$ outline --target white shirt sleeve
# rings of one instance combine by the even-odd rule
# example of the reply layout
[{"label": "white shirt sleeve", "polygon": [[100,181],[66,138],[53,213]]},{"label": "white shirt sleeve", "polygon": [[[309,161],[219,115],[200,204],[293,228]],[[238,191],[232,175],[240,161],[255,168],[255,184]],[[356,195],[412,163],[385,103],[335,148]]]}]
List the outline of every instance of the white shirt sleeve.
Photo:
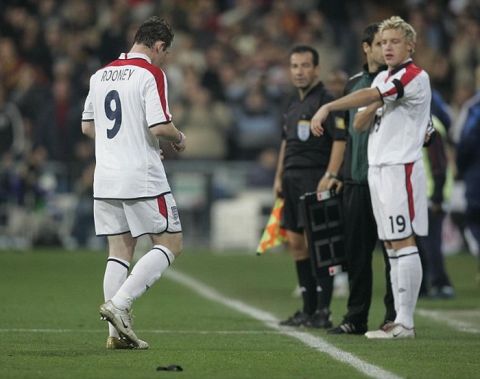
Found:
[{"label": "white shirt sleeve", "polygon": [[82,115],[82,121],[90,121],[94,120],[94,111],[92,95],[92,89],[93,75],[90,81],[90,89],[85,101],[84,108]]},{"label": "white shirt sleeve", "polygon": [[171,122],[172,117],[169,111],[168,100],[167,96],[168,92],[166,77],[164,73],[161,71],[159,75],[150,74],[146,81],[144,94],[145,96],[145,106],[147,125],[151,127],[158,124]]},{"label": "white shirt sleeve", "polygon": [[393,102],[399,98],[403,97],[403,85],[398,79],[394,78],[394,79],[386,81],[380,81],[376,83],[376,87],[380,93],[385,104]]}]

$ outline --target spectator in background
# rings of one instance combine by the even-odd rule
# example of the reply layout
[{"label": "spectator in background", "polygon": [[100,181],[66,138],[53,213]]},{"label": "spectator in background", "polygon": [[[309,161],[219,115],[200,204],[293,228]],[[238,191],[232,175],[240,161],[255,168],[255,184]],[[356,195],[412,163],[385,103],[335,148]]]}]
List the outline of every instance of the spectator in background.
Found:
[{"label": "spectator in background", "polygon": [[223,87],[219,76],[220,68],[225,60],[223,47],[219,44],[215,44],[210,46],[205,53],[206,64],[206,68],[202,75],[201,82],[202,86],[208,89],[214,101],[221,101],[225,99],[225,96],[223,92]]},{"label": "spectator in background", "polygon": [[15,156],[21,154],[25,148],[25,137],[23,121],[19,110],[15,104],[7,101],[4,88],[0,83],[0,158],[7,152],[11,153]]},{"label": "spectator in background", "polygon": [[456,161],[459,176],[465,181],[465,196],[467,204],[466,215],[466,224],[470,231],[474,239],[479,260],[479,266],[478,279],[480,279],[480,191],[480,106],[480,65],[477,68],[477,93],[469,100],[465,103],[460,114],[458,122],[463,125],[461,132],[460,139],[457,146],[457,156]]},{"label": "spectator in background", "polygon": [[247,174],[247,186],[254,188],[271,188],[274,183],[276,169],[278,158],[277,151],[273,148],[268,148],[260,152],[256,160],[255,165]]},{"label": "spectator in background", "polygon": [[129,5],[127,1],[114,1],[111,5],[108,22],[103,28],[100,39],[99,58],[102,64],[106,64],[114,57],[118,56],[128,45],[126,29],[123,27],[127,22],[129,15]]},{"label": "spectator in background", "polygon": [[74,213],[74,221],[72,231],[72,236],[75,242],[76,247],[90,247],[95,233],[94,225],[92,221],[94,217],[93,210],[94,206],[93,199],[93,181],[95,165],[92,161],[89,166],[85,167],[75,184],[74,192],[77,198],[77,202]]},{"label": "spectator in background", "polygon": [[27,61],[33,63],[40,68],[40,69],[46,76],[51,77],[52,66],[53,62],[50,51],[47,47],[43,37],[42,28],[40,24],[41,20],[27,13],[22,25],[22,34],[20,46],[23,55]]},{"label": "spectator in background", "polygon": [[52,95],[51,89],[40,72],[35,70],[35,66],[28,64],[23,64],[20,69],[19,81],[16,83],[15,87],[10,93],[10,98],[16,103],[22,114],[25,128],[25,135],[28,142],[27,145],[45,146],[48,142],[48,129],[51,123]]},{"label": "spectator in background", "polygon": [[317,10],[313,10],[308,13],[305,23],[298,32],[296,39],[297,43],[312,46],[317,50],[322,58],[322,72],[320,73],[321,79],[325,80],[328,73],[333,71],[341,66],[342,58],[342,51],[337,48],[338,44],[333,41],[334,37],[334,33],[327,19],[323,13]]},{"label": "spectator in background", "polygon": [[349,79],[347,74],[342,70],[332,70],[328,75],[326,80],[325,85],[327,89],[335,98],[339,98],[344,94],[344,90],[347,83]]},{"label": "spectator in background", "polygon": [[432,99],[431,110],[432,114],[436,116],[441,123],[442,123],[443,127],[447,133],[447,135],[442,134],[444,138],[448,137],[448,133],[450,129],[451,125],[451,112],[449,107],[446,103],[439,91],[432,89]]},{"label": "spectator in background", "polygon": [[259,152],[265,148],[274,146],[278,144],[278,119],[277,114],[266,92],[260,87],[254,87],[247,90],[239,104],[234,108],[233,115],[234,124],[231,137],[236,148],[235,156],[239,159],[247,159],[252,160]]},{"label": "spectator in background", "polygon": [[454,83],[474,80],[474,74],[475,67],[480,61],[480,45],[478,42],[480,39],[480,7],[472,3],[460,13],[456,21],[456,26],[453,40],[451,45],[450,60],[454,71]]},{"label": "spectator in background", "polygon": [[0,226],[8,231],[7,227],[10,221],[11,215],[11,205],[16,203],[16,195],[14,189],[18,181],[18,177],[16,172],[15,161],[13,153],[9,150],[0,155]]},{"label": "spectator in background", "polygon": [[184,125],[183,129],[188,134],[191,145],[188,150],[181,155],[185,158],[208,159],[226,159],[228,152],[227,138],[231,122],[231,117],[230,110],[222,103],[212,98],[209,90],[197,84],[185,94],[185,103],[176,107],[179,123]]},{"label": "spectator in background", "polygon": [[9,38],[0,38],[0,76],[2,79],[2,86],[3,86],[7,97],[10,97],[12,92],[15,91],[20,81],[25,73],[22,69],[26,64],[26,63],[19,54],[17,47],[16,47],[13,39]]},{"label": "spectator in background", "polygon": [[92,141],[83,136],[76,144],[74,150],[74,158],[71,164],[69,173],[71,183],[73,183],[72,190],[76,199],[76,204],[73,213],[73,222],[71,236],[73,239],[73,246],[77,247],[98,248],[100,244],[102,249],[105,241],[98,243],[98,238],[96,238],[93,220],[94,219],[93,212],[94,207],[93,196],[93,174],[95,166],[95,147]]},{"label": "spectator in background", "polygon": [[78,127],[78,120],[81,119],[81,103],[79,99],[79,93],[73,88],[71,79],[72,69],[68,61],[58,61],[54,67],[54,75],[51,87],[52,93],[51,103],[47,105],[41,127],[42,138],[42,142],[47,148],[49,152],[49,156],[56,161],[63,162],[68,165],[67,171],[70,171],[72,162],[74,158],[75,146],[82,136],[81,132]]},{"label": "spectator in background", "polygon": [[432,121],[437,133],[428,146],[423,149],[423,156],[427,182],[427,195],[429,199],[428,216],[429,223],[428,228],[428,235],[423,237],[417,237],[417,241],[422,259],[422,266],[424,274],[421,295],[427,295],[434,298],[450,298],[454,297],[455,293],[445,268],[442,247],[442,237],[443,223],[445,216],[443,202],[448,199],[451,191],[452,181],[452,174],[449,166],[446,149],[447,139],[447,133],[446,128],[439,118],[432,114]]}]

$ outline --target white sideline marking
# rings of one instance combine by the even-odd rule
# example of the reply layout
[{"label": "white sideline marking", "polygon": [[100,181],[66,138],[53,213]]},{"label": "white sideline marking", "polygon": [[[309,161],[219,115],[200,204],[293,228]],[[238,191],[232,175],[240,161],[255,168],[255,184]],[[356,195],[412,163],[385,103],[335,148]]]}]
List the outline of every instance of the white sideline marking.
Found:
[{"label": "white sideline marking", "polygon": [[[278,331],[258,330],[259,331],[251,330],[178,330],[156,329],[140,329],[136,332],[159,334],[199,334],[204,335],[213,334],[228,335],[232,334],[237,335],[252,335],[256,334],[260,335],[265,334],[282,334]],[[106,333],[106,329],[66,329],[34,328],[30,329],[26,328],[11,328],[9,329],[5,328],[0,330],[0,333]]]},{"label": "white sideline marking", "polygon": [[212,288],[197,280],[185,274],[170,269],[164,276],[187,287],[203,297],[215,302],[219,303],[238,312],[249,316],[262,322],[266,326],[275,330],[282,334],[298,339],[306,345],[326,354],[339,361],[347,364],[364,374],[373,378],[383,379],[387,378],[392,379],[402,378],[394,374],[379,367],[364,361],[352,354],[342,350],[330,344],[321,338],[305,332],[296,331],[288,327],[282,327],[278,325],[279,321],[276,317],[269,313],[249,305],[238,300],[226,297]]},{"label": "white sideline marking", "polygon": [[438,322],[444,323],[456,330],[463,332],[476,334],[480,334],[480,329],[476,327],[470,323],[453,318],[443,312],[423,309],[419,309],[415,312],[421,316],[426,317]]}]

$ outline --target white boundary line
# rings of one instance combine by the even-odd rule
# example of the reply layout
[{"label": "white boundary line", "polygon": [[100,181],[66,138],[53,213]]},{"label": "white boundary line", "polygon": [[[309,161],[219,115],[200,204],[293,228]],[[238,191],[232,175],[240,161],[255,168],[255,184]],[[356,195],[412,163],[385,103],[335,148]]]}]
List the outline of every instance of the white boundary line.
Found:
[{"label": "white boundary line", "polygon": [[469,333],[476,334],[480,334],[480,329],[476,327],[470,323],[463,321],[461,321],[451,317],[443,311],[444,312],[422,309],[417,309],[416,313],[423,317],[429,318],[435,321],[440,322],[446,324],[452,328],[459,331]]},{"label": "white boundary line", "polygon": [[[205,330],[178,330],[156,329],[140,329],[136,331],[140,333],[165,334],[195,334],[206,335],[210,334],[229,335],[249,335],[280,334],[280,332],[271,330]],[[0,333],[102,333],[106,333],[105,329],[62,329],[40,328],[1,328]]]},{"label": "white boundary line", "polygon": [[379,367],[364,361],[352,354],[342,350],[332,345],[321,338],[305,332],[297,331],[287,327],[282,327],[278,325],[279,321],[276,317],[269,313],[232,298],[228,298],[205,284],[187,275],[177,271],[170,270],[164,275],[170,279],[187,287],[201,296],[212,301],[219,303],[238,312],[249,316],[254,319],[260,321],[266,326],[277,331],[281,334],[296,338],[306,345],[329,355],[336,360],[349,365],[360,372],[372,378],[385,379],[397,379],[402,378],[395,374]]}]

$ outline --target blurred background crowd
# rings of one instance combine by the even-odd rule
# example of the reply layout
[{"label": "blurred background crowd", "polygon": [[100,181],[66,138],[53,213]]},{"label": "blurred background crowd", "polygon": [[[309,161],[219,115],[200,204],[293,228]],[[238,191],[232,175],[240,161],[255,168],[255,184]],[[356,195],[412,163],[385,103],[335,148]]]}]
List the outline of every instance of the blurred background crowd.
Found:
[{"label": "blurred background crowd", "polygon": [[[463,126],[459,117],[462,107],[480,86],[480,1],[454,0],[357,1],[353,0],[157,0],[1,0],[0,5],[0,209],[1,245],[59,244],[72,247],[94,244],[91,191],[94,160],[94,143],[82,136],[80,126],[81,114],[90,76],[97,69],[131,47],[134,33],[141,22],[151,15],[159,15],[169,20],[176,33],[166,69],[169,84],[169,100],[175,124],[188,135],[189,148],[181,157],[165,147],[166,166],[183,170],[197,166],[207,171],[207,193],[203,197],[208,206],[198,208],[200,213],[206,213],[215,199],[234,196],[235,192],[228,183],[239,184],[237,175],[243,175],[240,188],[260,187],[271,188],[281,134],[282,104],[289,92],[288,51],[296,44],[310,44],[320,52],[321,78],[335,95],[339,96],[348,77],[360,70],[363,63],[360,39],[365,25],[399,14],[413,25],[418,34],[415,62],[429,73],[433,87],[448,117],[445,125],[448,130],[452,158]],[[231,180],[212,176],[219,167],[241,167]],[[190,182],[172,179],[172,184],[187,187]],[[228,166],[237,162],[244,162],[243,166]]]}]

